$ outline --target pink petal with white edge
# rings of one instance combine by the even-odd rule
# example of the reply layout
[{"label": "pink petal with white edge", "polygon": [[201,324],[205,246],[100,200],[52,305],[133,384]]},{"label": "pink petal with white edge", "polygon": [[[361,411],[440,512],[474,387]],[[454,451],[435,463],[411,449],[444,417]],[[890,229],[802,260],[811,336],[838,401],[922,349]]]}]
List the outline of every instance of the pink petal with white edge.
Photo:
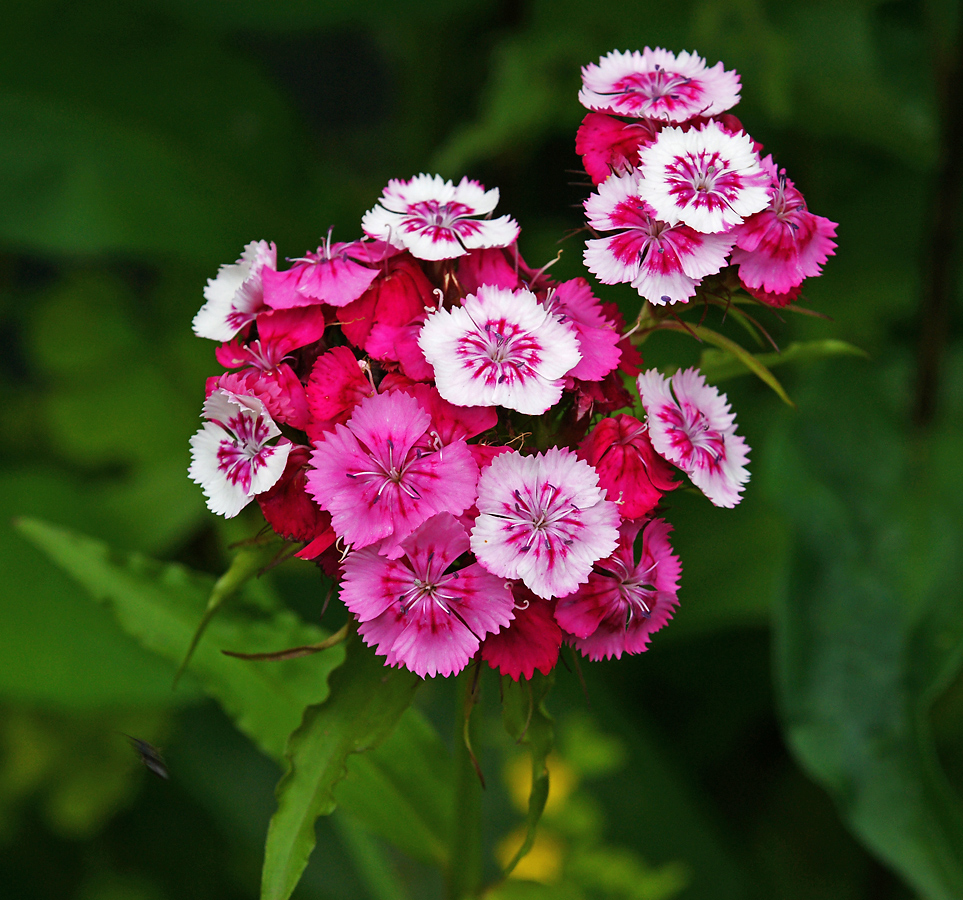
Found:
[{"label": "pink petal with white edge", "polygon": [[514,600],[505,582],[475,564],[450,572],[449,566],[468,549],[468,535],[455,518],[446,513],[429,519],[402,543],[403,556],[396,560],[388,560],[371,547],[348,554],[340,597],[362,624],[359,630],[368,645],[375,645],[389,665],[402,664],[422,677],[453,674],[463,669],[474,655],[483,637],[507,625],[512,620]]},{"label": "pink petal with white edge", "polygon": [[682,122],[698,115],[707,116],[716,115],[736,105],[740,97],[740,80],[736,71],[725,71],[721,61],[709,70],[701,57],[684,51],[677,56],[661,48],[651,49],[647,47],[642,52],[624,53],[614,51],[601,58],[598,65],[590,64],[582,69],[583,87],[579,94],[579,102],[589,109],[607,111],[623,116],[645,117],[672,122]]},{"label": "pink petal with white edge", "polygon": [[498,200],[498,189],[487,191],[477,182],[465,178],[456,186],[440,177],[422,174],[406,182],[398,180],[390,181],[377,205],[366,213],[362,221],[362,228],[370,237],[386,241],[397,247],[406,249],[418,259],[435,260],[457,258],[472,250],[507,246],[517,239],[519,231],[517,223],[508,216],[493,219],[477,217],[490,215]]},{"label": "pink petal with white edge", "polygon": [[203,293],[206,301],[193,319],[192,328],[198,336],[220,341],[229,341],[243,328],[254,320],[258,313],[266,309],[263,297],[262,269],[276,269],[276,246],[263,240],[249,243],[236,263],[221,266],[215,279],[209,279]]},{"label": "pink petal with white edge", "polygon": [[479,513],[471,535],[471,548],[482,565],[493,574],[519,579],[537,595],[546,598],[566,595],[585,582],[595,561],[610,554],[617,544],[617,529],[620,518],[616,505],[606,499],[594,469],[569,450],[551,448],[546,453],[528,457],[513,452],[500,455],[483,471],[479,480],[477,506]]},{"label": "pink petal with white edge", "polygon": [[676,373],[668,380],[653,368],[637,377],[640,398],[646,411],[650,439],[657,452],[685,472],[696,486],[717,506],[732,507],[739,503],[744,486],[748,481],[748,448],[743,438],[735,433],[735,418],[724,394],[708,384],[698,370],[691,368]]},{"label": "pink petal with white edge", "polygon": [[659,219],[670,224],[682,222],[701,233],[717,233],[727,231],[747,217],[765,208],[769,202],[769,178],[762,168],[751,139],[745,134],[732,135],[716,122],[711,122],[699,129],[666,128],[654,142],[640,151],[640,168],[639,195],[651,206]]},{"label": "pink petal with white edge", "polygon": [[205,402],[202,415],[209,420],[190,440],[192,460],[188,473],[192,481],[201,485],[210,511],[228,518],[236,516],[256,495],[270,489],[282,476],[292,444],[285,439],[273,446],[266,443],[279,436],[280,432],[261,401],[253,397],[241,396],[220,389],[214,391]]},{"label": "pink petal with white edge", "polygon": [[453,404],[463,406],[496,405],[539,416],[561,399],[563,376],[578,363],[581,357],[575,332],[571,327],[562,324],[527,290],[512,291],[483,285],[476,294],[466,297],[461,307],[437,311],[428,316],[417,341],[433,370],[440,395]]}]

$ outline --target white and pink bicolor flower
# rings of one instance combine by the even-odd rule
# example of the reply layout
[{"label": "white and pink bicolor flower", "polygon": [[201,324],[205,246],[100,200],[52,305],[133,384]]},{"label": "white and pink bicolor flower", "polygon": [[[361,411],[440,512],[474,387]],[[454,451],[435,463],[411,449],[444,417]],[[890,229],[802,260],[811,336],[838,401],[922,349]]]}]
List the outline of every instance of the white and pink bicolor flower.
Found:
[{"label": "white and pink bicolor flower", "polygon": [[345,560],[341,599],[361,623],[359,631],[367,644],[376,646],[378,654],[386,656],[386,665],[403,665],[421,677],[446,676],[460,672],[474,656],[485,636],[507,626],[513,617],[514,597],[505,580],[489,573],[476,562],[453,571],[452,563],[469,549],[469,538],[463,526],[450,514],[443,513],[428,520],[401,543],[402,555],[396,560],[386,559],[373,546],[350,553]]},{"label": "white and pink bicolor flower", "polygon": [[459,257],[473,250],[508,246],[518,238],[519,227],[512,217],[488,218],[497,204],[499,195],[498,189],[486,190],[481,184],[465,177],[456,185],[437,176],[421,174],[409,181],[391,180],[376,205],[362,218],[362,228],[369,237],[387,242],[398,248],[406,249],[417,258],[425,260],[439,260]]},{"label": "white and pink bicolor flower", "polygon": [[769,204],[769,176],[762,168],[751,138],[743,132],[733,134],[713,120],[698,129],[665,128],[661,131],[654,142],[639,151],[640,169],[639,196],[651,206],[657,218],[670,224],[682,222],[701,233],[725,232]]},{"label": "white and pink bicolor flower", "polygon": [[617,505],[606,499],[595,470],[568,449],[551,448],[543,454],[524,456],[514,451],[498,455],[482,473],[478,483],[477,518],[471,534],[471,548],[482,565],[495,575],[519,579],[538,596],[545,598],[566,596],[587,580],[594,562],[609,555],[617,546],[620,517]]},{"label": "white and pink bicolor flower", "polygon": [[695,116],[712,116],[723,112],[736,104],[740,96],[740,79],[735,71],[725,71],[721,62],[710,69],[706,68],[705,60],[693,53],[681,52],[678,56],[662,48],[651,49],[647,47],[641,53],[613,51],[596,63],[582,68],[583,87],[579,94],[579,101],[590,110],[610,112],[619,115],[681,123]]},{"label": "white and pink bicolor flower", "polygon": [[240,330],[253,321],[259,313],[267,310],[264,300],[262,269],[276,269],[276,245],[262,240],[247,244],[240,258],[235,263],[222,265],[215,279],[209,279],[203,293],[206,301],[193,319],[192,326],[197,336],[220,341],[230,341]]},{"label": "white and pink bicolor flower", "polygon": [[282,476],[292,444],[284,439],[272,446],[268,442],[279,436],[280,431],[260,400],[251,396],[241,396],[219,388],[212,392],[205,402],[202,415],[209,421],[190,440],[192,461],[188,471],[190,479],[202,486],[210,511],[228,518],[236,516],[255,496],[270,489]]},{"label": "white and pink bicolor flower", "polygon": [[744,439],[735,433],[735,416],[731,411],[725,395],[706,383],[703,375],[694,367],[674,373],[668,380],[654,368],[638,375],[637,384],[642,404],[646,411],[650,439],[655,450],[663,457],[686,473],[715,506],[732,507],[740,502],[742,489],[750,477],[746,467],[749,449]]},{"label": "white and pink bicolor flower", "polygon": [[702,278],[721,271],[736,238],[725,234],[703,234],[680,222],[673,225],[657,219],[653,209],[641,198],[640,178],[634,173],[609,178],[584,202],[588,221],[598,231],[619,230],[614,234],[587,241],[584,259],[587,268],[605,284],[630,282],[640,295],[655,305],[683,302],[693,297]]},{"label": "white and pink bicolor flower", "polygon": [[513,291],[483,284],[475,294],[468,294],[461,307],[437,310],[430,315],[421,330],[417,343],[433,368],[437,388],[443,398],[458,406],[496,405],[538,416],[559,401],[563,388],[563,377],[582,359],[574,328],[562,323],[528,290]]}]

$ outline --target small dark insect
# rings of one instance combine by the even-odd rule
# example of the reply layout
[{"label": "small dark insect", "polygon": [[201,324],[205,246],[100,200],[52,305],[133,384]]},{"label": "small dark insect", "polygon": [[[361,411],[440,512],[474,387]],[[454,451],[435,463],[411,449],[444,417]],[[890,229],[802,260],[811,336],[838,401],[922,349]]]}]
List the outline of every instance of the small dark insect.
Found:
[{"label": "small dark insect", "polygon": [[169,772],[160,751],[156,747],[145,741],[125,734],[133,749],[137,752],[145,766],[157,776],[166,780],[169,779]]}]

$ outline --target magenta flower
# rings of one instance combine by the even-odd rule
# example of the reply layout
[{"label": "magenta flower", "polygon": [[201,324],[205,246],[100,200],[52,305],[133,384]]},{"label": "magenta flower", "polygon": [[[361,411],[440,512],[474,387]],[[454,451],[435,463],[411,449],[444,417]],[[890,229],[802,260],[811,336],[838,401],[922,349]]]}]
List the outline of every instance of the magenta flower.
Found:
[{"label": "magenta flower", "polygon": [[549,290],[544,305],[560,323],[571,327],[576,333],[581,360],[566,373],[567,378],[590,381],[599,381],[618,366],[622,351],[618,346],[621,336],[614,323],[604,316],[601,303],[594,295],[588,282],[583,278],[576,278],[564,282]]},{"label": "magenta flower", "polygon": [[769,206],[747,219],[735,230],[736,246],[732,258],[733,264],[739,265],[739,278],[749,290],[779,295],[788,294],[807,277],[819,275],[823,264],[835,250],[836,223],[810,213],[802,195],[783,171],[779,171],[769,155],[761,163],[771,179]]},{"label": "magenta flower", "polygon": [[422,174],[406,182],[395,179],[390,181],[377,205],[366,213],[362,221],[362,228],[369,236],[408,250],[415,257],[426,260],[452,259],[479,248],[505,247],[515,241],[519,232],[518,224],[508,215],[496,219],[482,218],[490,215],[498,202],[498,189],[487,191],[477,182],[465,178],[456,186],[440,177]]},{"label": "magenta flower", "polygon": [[617,506],[606,498],[594,469],[568,449],[552,448],[542,454],[525,457],[514,451],[497,456],[479,478],[477,506],[479,513],[471,535],[471,547],[480,563],[495,575],[519,579],[538,596],[545,598],[566,596],[585,582],[595,561],[610,554],[617,544],[619,515]]},{"label": "magenta flower", "polygon": [[[555,617],[562,629],[575,637],[571,642],[584,655],[594,660],[644,652],[652,635],[667,623],[678,605],[677,590],[681,567],[678,557],[672,553],[668,538],[671,528],[663,519],[625,521],[620,529],[618,550],[610,557],[595,564],[586,584],[557,603]],[[633,544],[644,523],[640,561],[635,563]]]},{"label": "magenta flower", "polygon": [[476,563],[454,570],[449,567],[468,550],[469,543],[466,531],[451,515],[443,513],[428,520],[401,543],[402,556],[390,561],[371,547],[351,552],[345,560],[341,599],[362,624],[358,630],[368,645],[374,645],[389,665],[402,665],[422,677],[453,675],[463,669],[475,654],[483,638],[509,624],[513,617],[514,600],[505,580],[492,575]]},{"label": "magenta flower", "polygon": [[576,152],[582,157],[583,166],[595,185],[602,184],[611,174],[622,175],[631,173],[638,166],[638,154],[641,147],[652,142],[658,133],[659,125],[651,120],[636,121],[627,123],[608,115],[589,112],[584,118],[576,134]]},{"label": "magenta flower", "polygon": [[307,252],[304,258],[295,260],[291,269],[280,272],[266,272],[264,279],[265,303],[276,310],[313,305],[322,302],[335,307],[342,307],[361,296],[379,273],[377,266],[387,249],[384,244],[356,241],[348,243],[332,243],[330,229],[326,241],[314,252]]},{"label": "magenta flower", "polygon": [[583,87],[579,94],[579,101],[589,109],[639,118],[644,117],[679,123],[698,115],[709,116],[724,112],[739,101],[740,80],[737,72],[724,70],[721,61],[709,70],[701,57],[684,51],[677,56],[661,48],[651,49],[646,47],[643,52],[623,53],[613,51],[601,58],[598,65],[590,64],[582,69]]},{"label": "magenta flower", "polygon": [[637,175],[611,176],[584,202],[589,223],[600,231],[622,229],[612,235],[587,241],[584,259],[587,268],[605,284],[630,282],[640,295],[655,305],[684,302],[694,295],[702,278],[721,270],[736,238],[722,234],[703,234],[680,222],[673,225],[657,219],[652,208],[641,197],[641,182]]},{"label": "magenta flower", "polygon": [[579,447],[578,455],[596,469],[600,485],[606,489],[608,497],[618,503],[621,516],[626,519],[636,519],[650,512],[658,503],[663,493],[675,489],[680,483],[673,480],[674,471],[663,458],[656,453],[649,438],[647,426],[631,416],[620,414],[612,418],[604,418],[590,431]]},{"label": "magenta flower", "polygon": [[667,379],[654,369],[639,375],[637,381],[640,398],[646,411],[650,439],[657,452],[685,472],[696,486],[717,506],[732,507],[739,503],[744,484],[749,481],[749,473],[745,466],[748,461],[748,448],[743,438],[735,433],[735,418],[724,394],[706,383],[698,369],[688,368]]},{"label": "magenta flower", "polygon": [[511,589],[515,597],[514,618],[508,627],[486,637],[481,648],[481,657],[492,668],[516,681],[521,677],[531,680],[536,670],[547,676],[556,665],[562,640],[562,632],[554,618],[555,602],[540,598],[521,585],[515,584]]},{"label": "magenta flower", "polygon": [[412,396],[399,392],[364,398],[344,425],[339,424],[316,443],[311,460],[313,470],[308,474],[307,489],[321,507],[331,513],[334,530],[356,550],[391,536],[393,541],[382,545],[382,551],[394,556],[398,543],[429,518],[443,511],[458,515],[474,503],[478,469],[464,441],[455,441],[435,453],[428,449],[431,420]]},{"label": "magenta flower", "polygon": [[769,204],[769,177],[763,170],[751,139],[744,133],[732,134],[717,122],[711,122],[698,129],[666,128],[654,142],[640,150],[641,176],[638,195],[652,207],[657,218],[671,224],[682,222],[701,233],[725,232]]},{"label": "magenta flower", "polygon": [[574,330],[556,319],[528,290],[513,291],[484,285],[476,293],[466,296],[461,307],[437,310],[428,317],[418,339],[419,346],[434,369],[436,385],[441,396],[455,405],[498,405],[532,415],[541,415],[560,399],[563,387],[562,377],[582,359]]},{"label": "magenta flower", "polygon": [[252,322],[260,312],[267,310],[264,300],[262,277],[262,270],[276,268],[276,246],[263,240],[247,244],[240,259],[233,264],[226,264],[221,266],[215,279],[209,279],[203,291],[206,302],[194,317],[192,325],[194,331],[198,336],[220,341],[229,341],[243,328]]},{"label": "magenta flower", "polygon": [[228,518],[236,516],[255,496],[269,489],[282,477],[292,444],[284,440],[272,446],[267,443],[279,436],[280,431],[258,398],[239,395],[218,388],[205,401],[202,414],[208,421],[190,440],[192,460],[188,473],[192,481],[201,485],[210,511]]}]

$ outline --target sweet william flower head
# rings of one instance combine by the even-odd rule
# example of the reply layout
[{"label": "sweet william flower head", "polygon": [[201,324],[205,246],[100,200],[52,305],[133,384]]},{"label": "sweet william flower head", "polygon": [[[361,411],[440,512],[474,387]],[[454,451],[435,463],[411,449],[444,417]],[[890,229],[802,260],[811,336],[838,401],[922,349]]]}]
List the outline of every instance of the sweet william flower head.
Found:
[{"label": "sweet william flower head", "polygon": [[769,204],[769,177],[763,170],[751,139],[744,133],[732,134],[717,122],[710,122],[698,129],[665,128],[653,143],[639,150],[641,177],[638,194],[653,208],[658,219],[673,224],[680,221],[701,233],[725,232]]},{"label": "sweet william flower head", "polygon": [[408,181],[390,180],[377,205],[366,213],[362,221],[362,228],[369,236],[407,250],[418,259],[439,260],[459,257],[472,250],[507,246],[516,240],[520,229],[512,217],[478,218],[489,216],[497,204],[499,193],[497,189],[487,191],[477,182],[464,177],[456,186],[440,177],[422,174]]},{"label": "sweet william flower head", "polygon": [[640,398],[646,411],[650,439],[657,452],[685,472],[696,486],[717,506],[732,507],[740,502],[745,483],[749,481],[748,462],[748,448],[743,438],[735,433],[735,418],[724,394],[706,383],[703,375],[694,368],[676,372],[669,380],[653,369],[639,375],[637,381]]},{"label": "sweet william flower head", "polygon": [[723,112],[738,103],[740,86],[738,73],[725,71],[721,61],[709,70],[701,57],[684,51],[677,56],[661,48],[651,49],[647,47],[643,51],[627,52],[612,51],[598,62],[582,68],[583,87],[579,94],[579,101],[589,109],[640,118],[644,117],[678,123],[698,115],[709,116]]},{"label": "sweet william flower head", "polygon": [[479,478],[476,506],[479,512],[471,536],[471,547],[480,563],[493,574],[519,579],[538,596],[545,598],[566,596],[586,581],[595,561],[610,554],[617,544],[619,518],[618,507],[606,498],[594,469],[568,449],[552,448],[542,454],[527,457],[513,451],[496,457]]},{"label": "sweet william flower head", "polygon": [[526,289],[515,291],[483,285],[476,294],[467,295],[461,307],[433,312],[422,327],[418,340],[421,350],[434,369],[436,385],[442,397],[457,406],[497,405],[531,415],[541,415],[560,399],[563,387],[563,376],[581,360],[581,354],[574,329],[560,322]]},{"label": "sweet william flower head", "polygon": [[268,442],[279,436],[280,431],[258,398],[247,396],[240,396],[219,388],[213,391],[205,402],[202,415],[209,421],[190,440],[192,461],[188,471],[190,479],[202,486],[210,511],[228,518],[236,516],[255,496],[268,490],[282,477],[292,444],[283,441],[271,446]]},{"label": "sweet william flower head", "polygon": [[265,311],[262,271],[276,269],[276,246],[263,240],[247,244],[241,256],[234,264],[222,264],[215,279],[209,279],[204,291],[205,303],[194,317],[192,325],[194,332],[200,337],[221,341],[229,341],[243,328],[252,322],[260,312]]},{"label": "sweet william flower head", "polygon": [[362,624],[359,631],[367,644],[376,646],[388,665],[402,665],[422,677],[454,675],[466,666],[485,637],[509,624],[513,616],[514,599],[504,579],[494,576],[475,563],[453,570],[454,561],[468,550],[468,534],[453,516],[444,512],[426,521],[400,544],[403,552],[399,559],[389,560],[371,546],[348,554],[340,597]]}]

